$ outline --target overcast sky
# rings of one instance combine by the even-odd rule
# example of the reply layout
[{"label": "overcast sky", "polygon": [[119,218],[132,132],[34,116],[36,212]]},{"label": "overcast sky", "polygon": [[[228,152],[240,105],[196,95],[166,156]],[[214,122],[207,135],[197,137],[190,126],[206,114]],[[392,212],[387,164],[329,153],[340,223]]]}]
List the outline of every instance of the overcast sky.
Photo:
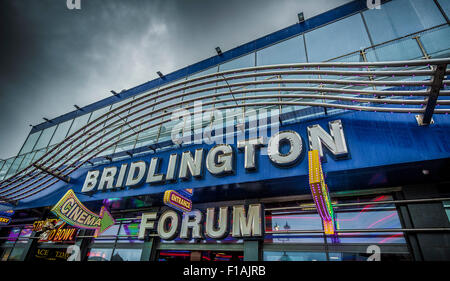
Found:
[{"label": "overcast sky", "polygon": [[0,159],[5,159],[17,154],[31,128],[29,124],[36,125],[43,122],[43,117],[51,119],[73,110],[73,105],[84,106],[109,96],[110,90],[121,91],[157,78],[156,71],[168,73],[215,55],[214,47],[219,46],[225,51],[296,23],[298,11],[303,11],[306,19],[351,1],[344,0],[153,0],[81,0],[81,10],[68,10],[65,0],[0,0]]}]

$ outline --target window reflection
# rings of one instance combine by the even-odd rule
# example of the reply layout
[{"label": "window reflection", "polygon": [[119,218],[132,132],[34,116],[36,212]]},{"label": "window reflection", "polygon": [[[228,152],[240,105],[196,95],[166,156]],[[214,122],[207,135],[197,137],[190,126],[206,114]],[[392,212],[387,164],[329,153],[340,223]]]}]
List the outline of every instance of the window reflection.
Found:
[{"label": "window reflection", "polygon": [[420,40],[424,47],[428,55],[433,58],[448,57],[450,53],[450,26],[444,26],[444,27],[428,31],[420,35]]},{"label": "window reflection", "polygon": [[450,1],[446,0],[438,0],[439,3],[441,7],[444,11],[447,17],[450,17]]},{"label": "window reflection", "polygon": [[384,42],[397,38],[445,23],[445,20],[437,7],[432,1],[424,0],[396,0],[383,4],[382,9],[369,9],[364,12],[363,13],[369,31],[374,44],[378,44]]},{"label": "window reflection", "polygon": [[239,251],[198,251],[166,250],[162,250],[164,251],[159,251],[158,256],[158,261],[181,261],[179,260],[186,261],[243,261],[244,256],[243,252]]},{"label": "window reflection", "polygon": [[[329,261],[366,261],[374,254],[370,253],[350,253],[344,252],[346,253],[329,253]],[[412,260],[410,254],[406,253],[385,253],[381,252],[379,257],[380,261],[408,261]]]},{"label": "window reflection", "polygon": [[285,64],[306,62],[306,56],[304,46],[303,36],[300,35],[295,37],[276,44],[261,50],[257,51],[257,57],[256,61],[258,66],[276,64]]},{"label": "window reflection", "polygon": [[139,231],[140,222],[139,221],[135,221],[133,222],[126,222],[122,223],[121,228],[120,226],[119,236],[130,236],[128,237],[119,237],[118,239],[118,243],[143,243],[143,240],[136,239]]},{"label": "window reflection", "polygon": [[110,243],[115,242],[116,238],[116,236],[118,233],[119,229],[119,225],[117,224],[113,226],[112,226],[99,235],[98,237],[94,239],[94,243]]},{"label": "window reflection", "polygon": [[[402,227],[397,211],[394,204],[376,204],[376,202],[393,200],[391,196],[381,195],[374,198],[359,198],[345,201],[345,200],[338,202],[343,204],[348,203],[354,203],[367,202],[367,204],[359,205],[335,207],[338,229],[348,230],[349,229],[361,230],[376,229],[401,229]],[[389,232],[372,232],[359,232],[339,233],[337,243],[378,243],[382,244],[387,243],[406,243],[403,233]]]},{"label": "window reflection", "polygon": [[22,154],[27,153],[32,151],[42,131],[39,131],[29,135],[19,154]]},{"label": "window reflection", "polygon": [[93,248],[89,250],[88,255],[88,261],[110,261],[111,259],[112,252],[113,250],[111,249],[97,248]]},{"label": "window reflection", "polygon": [[[384,231],[387,229],[401,229],[402,227],[397,210],[394,204],[379,204],[380,201],[389,201],[393,198],[388,195],[381,195],[374,197],[355,197],[351,199],[334,199],[332,203],[335,211],[338,230],[343,230],[336,236],[327,236],[325,240],[321,218],[316,212],[314,204],[309,202],[286,203],[284,206],[277,205],[280,211],[271,210],[270,205],[265,207],[270,211],[266,211],[265,219],[267,232],[265,236],[265,243],[325,243],[335,244],[358,243],[397,244],[404,244],[406,243],[403,233]],[[283,207],[292,207],[296,205],[296,208],[283,211]],[[293,231],[294,233],[285,233],[286,230]],[[295,230],[304,231],[296,234]],[[375,230],[372,232],[366,232],[371,229]],[[382,231],[377,232],[378,229],[382,229]],[[345,230],[356,230],[348,232]]]},{"label": "window reflection", "polygon": [[280,251],[264,251],[264,261],[325,261],[327,260],[326,255],[326,253],[316,252],[300,252]]},{"label": "window reflection", "polygon": [[4,242],[8,244],[15,243],[15,242],[19,236],[20,232],[21,232],[21,228],[19,227],[12,227],[10,230],[9,234],[6,236],[8,237],[6,241]]},{"label": "window reflection", "polygon": [[8,261],[18,261],[22,260],[22,256],[25,250],[25,248],[18,247],[14,247],[11,252],[11,253],[8,258]]},{"label": "window reflection", "polygon": [[[266,222],[266,231],[280,231],[280,232],[288,230],[322,230],[322,222],[320,217],[318,214],[302,211],[305,213],[281,212],[273,212],[265,216]],[[320,233],[295,234],[281,233],[280,234],[274,233],[272,234],[267,234],[265,238],[265,243],[324,243],[324,236]]]},{"label": "window reflection", "polygon": [[[318,62],[323,61],[343,55],[358,50],[363,49],[371,45],[360,14],[356,14],[333,23],[314,30],[309,32],[305,33],[305,38],[309,62]],[[358,33],[358,37],[354,35]]]},{"label": "window reflection", "polygon": [[35,150],[43,148],[48,146],[50,140],[54,133],[56,129],[56,126],[54,126],[44,129],[35,147]]},{"label": "window reflection", "polygon": [[448,217],[450,223],[450,201],[445,201],[443,202],[445,210],[445,211]]},{"label": "window reflection", "polygon": [[72,119],[60,124],[59,124],[51,140],[49,145],[53,145],[59,143],[64,140],[67,135],[69,129],[73,121]]},{"label": "window reflection", "polygon": [[111,258],[111,261],[139,261],[141,257],[142,250],[140,249],[118,249],[116,248]]},{"label": "window reflection", "polygon": [[[32,227],[30,226],[28,226],[21,229],[19,236],[19,238],[24,238],[31,237],[32,231]],[[17,243],[28,243],[29,241],[29,239],[19,239],[18,238]]]}]

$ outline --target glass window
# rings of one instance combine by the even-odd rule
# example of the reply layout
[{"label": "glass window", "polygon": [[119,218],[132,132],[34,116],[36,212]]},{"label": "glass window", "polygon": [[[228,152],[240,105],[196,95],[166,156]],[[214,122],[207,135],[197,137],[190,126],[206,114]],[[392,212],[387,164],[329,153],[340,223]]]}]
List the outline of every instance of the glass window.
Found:
[{"label": "glass window", "polygon": [[46,149],[41,149],[43,150],[37,151],[36,152],[34,156],[32,162],[35,161],[36,161],[46,153]]},{"label": "glass window", "polygon": [[9,233],[7,236],[8,237],[5,242],[7,244],[14,244],[18,237],[21,232],[21,227],[11,227]]},{"label": "glass window", "polygon": [[[136,142],[137,134],[133,135],[139,129],[137,128],[130,129],[140,123],[137,121],[131,121],[139,116],[135,114],[139,109],[132,107],[133,110],[126,109],[132,105],[127,105],[126,107],[119,109],[116,113],[116,115],[120,120],[116,126],[122,126],[120,130],[121,135],[113,140],[117,141],[119,139],[123,139],[118,144],[113,146],[109,152],[112,153],[114,148],[114,153],[116,153],[129,150],[134,148],[135,142]],[[126,103],[130,102],[130,98],[121,102],[114,104],[112,108],[116,108]],[[124,110],[126,111],[120,114],[117,113]],[[132,114],[130,117],[127,117],[128,114]],[[118,134],[118,131],[113,132]],[[111,134],[108,136],[110,137],[113,135]]]},{"label": "glass window", "polygon": [[173,250],[171,251],[159,251],[158,256],[158,261],[174,261],[181,260],[188,261],[190,260],[191,252],[192,251],[179,251]]},{"label": "glass window", "polygon": [[[88,130],[90,130],[91,131],[87,132],[86,131],[87,137],[93,136],[83,145],[86,145],[91,142],[103,135],[103,129],[107,117],[103,117],[101,121],[97,121],[96,120],[95,125],[90,126]],[[90,122],[92,122],[109,111],[110,110],[110,106],[99,109],[100,110],[93,111],[90,119]],[[90,150],[95,147],[99,145],[101,141],[101,137],[100,139],[89,145],[85,150],[86,151]],[[85,140],[85,138],[80,138],[80,140]]]},{"label": "glass window", "polygon": [[10,255],[9,256],[8,261],[21,261],[22,259],[23,254],[25,250],[25,248],[21,247],[14,247]]},{"label": "glass window", "polygon": [[[190,94],[188,94],[198,90],[213,87],[218,83],[209,83],[204,85],[191,88],[184,90],[184,94],[185,93],[190,95],[188,95],[183,97],[182,100],[190,100],[195,98],[198,97],[209,95],[214,93],[214,90],[205,91],[197,93]],[[200,72],[188,77],[188,80],[193,78],[202,76],[214,73],[218,71],[218,67],[216,66]],[[212,77],[207,79],[206,79],[189,83],[188,85],[193,85],[198,83],[202,83],[210,80],[214,80],[219,78],[221,77]],[[192,103],[187,103],[181,107],[185,108],[188,106],[194,104]],[[201,101],[205,102],[205,99]]]},{"label": "glass window", "polygon": [[356,14],[309,32],[305,34],[305,38],[309,62],[318,62],[332,59],[336,57],[362,49],[370,46],[370,41],[366,31],[360,14]]},{"label": "glass window", "polygon": [[[21,229],[21,231],[19,235],[19,238],[24,238],[31,237],[32,232],[33,230],[33,228],[30,224],[29,226],[25,226],[25,227]],[[18,238],[17,243],[27,243],[31,240],[27,239],[19,239]]]},{"label": "glass window", "polygon": [[13,175],[17,172],[20,165],[22,161],[25,156],[23,155],[15,158],[9,170],[8,170],[5,178],[7,178],[12,175]]},{"label": "glass window", "polygon": [[320,252],[302,252],[282,251],[278,252],[274,251],[264,251],[264,261],[325,261],[327,260],[326,255],[326,253]]},{"label": "glass window", "polygon": [[445,26],[438,29],[431,30],[424,33],[420,36],[420,39],[428,55],[429,55],[433,58],[448,57],[450,53],[450,26]]},{"label": "glass window", "polygon": [[219,71],[221,72],[229,70],[255,66],[255,55],[256,54],[253,53],[240,57],[224,63],[219,66]]},{"label": "glass window", "polygon": [[[342,252],[340,253],[329,253],[329,260],[332,261],[367,261],[373,253],[354,253]],[[381,252],[380,255],[380,261],[408,261],[412,260],[411,254],[407,253],[385,253]]]},{"label": "glass window", "polygon": [[[231,251],[227,252],[223,251],[217,252],[219,251],[202,251],[201,254],[201,260],[208,261],[235,261],[233,262],[239,261],[243,261],[243,252],[239,251]],[[191,261],[195,261],[192,258],[197,257],[194,252],[191,252],[191,257]]]},{"label": "glass window", "polygon": [[[230,61],[220,65],[218,70],[221,72],[229,70],[236,69],[251,67],[255,67],[255,52],[250,54],[246,55]],[[223,82],[219,82],[218,85],[224,87],[216,91],[226,93],[233,91],[248,88],[252,86],[239,85],[241,86],[232,86],[232,84],[243,83],[256,80],[253,78],[233,79],[229,79],[230,76],[234,76],[234,74],[230,74],[223,77],[227,79]],[[234,104],[237,102],[231,100],[232,99],[242,96],[246,94],[236,94],[228,95],[226,94],[216,98],[217,102],[214,107],[224,106]],[[232,101],[224,102],[219,102],[225,98]],[[236,103],[243,103],[239,101]]]},{"label": "glass window", "polygon": [[20,154],[28,153],[28,152],[32,151],[42,131],[38,131],[28,136],[28,137],[24,145],[19,153]]},{"label": "glass window", "polygon": [[364,232],[349,232],[339,233],[338,240],[333,242],[338,243],[378,243],[382,244],[387,243],[406,243],[402,233],[390,232],[366,232],[366,230],[375,229],[398,229],[402,228],[401,224],[395,205],[391,204],[371,204],[371,202],[384,201],[391,199],[391,197],[386,195],[381,195],[369,200],[363,199],[359,202],[368,202],[364,205],[337,207],[336,206],[335,211],[338,229],[349,230],[364,230]]},{"label": "glass window", "polygon": [[76,117],[78,118],[75,118],[73,123],[68,134],[69,135],[70,135],[77,131],[82,127],[86,125],[89,119],[91,114],[89,113],[90,114],[86,114]]},{"label": "glass window", "polygon": [[0,248],[0,257],[1,257],[0,261],[7,261],[10,254],[13,248]]},{"label": "glass window", "polygon": [[6,174],[14,160],[15,160],[14,156],[13,158],[10,158],[6,160],[1,170],[0,171],[0,179],[3,179],[6,175]]},{"label": "glass window", "polygon": [[51,140],[50,145],[53,145],[59,143],[64,140],[66,136],[73,121],[73,119],[71,119],[58,125],[54,135]]},{"label": "glass window", "polygon": [[446,0],[438,0],[438,2],[446,14],[446,16],[450,18],[450,1]]},{"label": "glass window", "polygon": [[423,55],[417,42],[415,39],[409,37],[378,46],[372,49],[367,50],[367,56],[374,56],[380,61],[387,61],[410,60],[419,59],[423,57]]},{"label": "glass window", "polygon": [[[209,68],[205,70],[198,72],[194,74],[193,74],[187,78],[188,80],[194,78],[210,74],[214,73],[218,71],[218,67],[216,66]],[[209,79],[213,79],[215,78],[211,78]],[[192,83],[196,83],[198,82],[194,82]]]},{"label": "glass window", "polygon": [[98,236],[94,241],[96,243],[113,243],[116,239],[116,237],[115,237],[117,234],[119,229],[119,225],[117,224],[116,224],[105,231]]},{"label": "glass window", "polygon": [[257,55],[256,62],[258,66],[266,65],[279,64],[285,64],[306,62],[306,56],[304,48],[304,43],[303,36],[296,36],[296,37],[289,39],[266,48],[261,50],[257,51]]},{"label": "glass window", "polygon": [[158,126],[148,129],[144,130],[143,128],[148,127],[151,125],[143,119],[141,122],[142,123],[139,128],[139,130],[143,130],[138,135],[137,141],[135,146],[136,148],[148,145],[153,144],[155,143],[158,136],[160,126]]},{"label": "glass window", "polygon": [[90,261],[110,261],[113,249],[103,248],[91,248],[88,253],[87,256],[88,256],[87,260]]},{"label": "glass window", "polygon": [[140,261],[142,250],[143,249],[121,249],[116,248],[111,258],[111,261]]},{"label": "glass window", "polygon": [[445,211],[448,217],[450,223],[450,201],[445,201],[443,202],[445,210]]},{"label": "glass window", "polygon": [[[111,106],[108,106],[97,110],[93,112],[92,112],[90,120],[91,122],[95,120],[106,113],[110,110]],[[102,121],[106,120],[106,117],[104,117],[101,119]]]},{"label": "glass window", "polygon": [[[103,138],[97,143],[102,145],[96,150],[104,150],[97,155],[101,156],[113,154],[114,150],[115,150],[116,144],[112,144],[115,143],[119,139],[122,128],[120,127],[111,127],[109,128],[104,130],[103,134]],[[129,135],[129,132],[127,132],[127,135]]]},{"label": "glass window", "polygon": [[56,126],[52,126],[44,130],[43,131],[34,149],[35,150],[43,148],[48,146],[49,142],[52,137],[54,132],[55,132]]},{"label": "glass window", "polygon": [[136,239],[139,231],[140,221],[136,221],[134,222],[123,222],[121,225],[119,232],[119,236],[129,236],[127,237],[119,237],[118,242],[119,243],[143,243],[143,240]]},{"label": "glass window", "polygon": [[31,162],[36,152],[33,152],[29,153],[25,155],[23,160],[21,164],[20,165],[19,169],[18,169],[19,171],[27,167]]},{"label": "glass window", "polygon": [[[322,230],[322,222],[320,216],[315,213],[306,212],[302,213],[297,212],[294,214],[287,212],[273,212],[266,215],[266,231],[270,231],[301,230]],[[321,233],[297,234],[274,233],[272,234],[266,234],[265,239],[265,243],[324,243],[324,238]]]},{"label": "glass window", "polygon": [[395,0],[382,5],[381,9],[369,9],[364,12],[363,13],[365,19],[374,44],[378,44],[384,42],[439,25],[445,23],[445,20],[437,7],[432,1],[426,0]]}]

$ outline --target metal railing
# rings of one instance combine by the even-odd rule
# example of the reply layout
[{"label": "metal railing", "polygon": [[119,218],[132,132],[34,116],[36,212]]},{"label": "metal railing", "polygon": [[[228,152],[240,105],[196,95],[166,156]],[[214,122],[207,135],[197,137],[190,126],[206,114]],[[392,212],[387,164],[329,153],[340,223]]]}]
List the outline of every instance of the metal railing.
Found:
[{"label": "metal railing", "polygon": [[[13,204],[37,194],[61,180],[69,180],[70,174],[82,166],[86,162],[112,147],[136,135],[170,122],[172,113],[181,108],[190,111],[194,109],[194,102],[202,101],[202,112],[209,110],[208,105],[217,110],[236,108],[252,109],[288,106],[301,107],[315,107],[374,112],[409,113],[418,114],[424,124],[429,124],[433,114],[448,114],[450,110],[450,100],[440,98],[450,95],[450,90],[442,90],[442,86],[450,83],[444,77],[450,73],[447,69],[450,58],[412,61],[340,63],[335,62],[286,64],[252,67],[220,72],[197,77],[153,90],[115,108],[93,120],[70,135],[26,168],[0,183],[0,201]],[[375,89],[373,86],[386,89]],[[243,82],[242,79],[252,79]]]}]

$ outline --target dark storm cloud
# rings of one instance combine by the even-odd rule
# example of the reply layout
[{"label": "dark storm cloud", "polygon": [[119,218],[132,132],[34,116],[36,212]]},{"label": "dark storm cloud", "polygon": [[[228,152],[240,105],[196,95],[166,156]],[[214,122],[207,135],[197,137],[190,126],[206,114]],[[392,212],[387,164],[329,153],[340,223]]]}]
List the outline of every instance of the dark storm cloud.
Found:
[{"label": "dark storm cloud", "polygon": [[74,104],[84,106],[108,96],[111,89],[118,91],[132,87],[157,77],[156,70],[168,73],[216,54],[214,48],[218,45],[225,51],[295,23],[298,11],[304,11],[307,18],[343,4],[349,0],[280,0],[276,1],[260,0],[229,0],[225,1],[201,0],[165,0],[160,1],[120,0],[81,0],[81,10],[69,10],[66,6],[66,0],[1,0],[0,7],[0,158],[9,158],[17,153],[30,129],[29,124],[35,125],[43,121],[42,117],[53,118],[72,110]]}]

